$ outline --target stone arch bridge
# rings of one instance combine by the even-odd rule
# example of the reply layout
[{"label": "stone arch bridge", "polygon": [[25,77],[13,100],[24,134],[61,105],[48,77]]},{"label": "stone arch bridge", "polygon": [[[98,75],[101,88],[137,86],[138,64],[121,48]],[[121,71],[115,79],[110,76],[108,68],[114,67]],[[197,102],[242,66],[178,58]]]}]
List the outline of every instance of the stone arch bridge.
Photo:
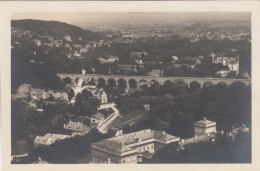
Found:
[{"label": "stone arch bridge", "polygon": [[81,78],[85,81],[86,81],[91,78],[97,85],[97,80],[101,78],[103,78],[106,82],[107,83],[110,78],[114,79],[117,83],[119,79],[124,79],[126,82],[127,87],[129,87],[129,80],[133,79],[137,82],[137,86],[141,86],[142,82],[146,82],[148,86],[152,84],[153,81],[155,81],[162,85],[166,81],[182,80],[189,85],[192,81],[197,81],[202,86],[204,83],[209,82],[216,84],[223,82],[227,84],[231,84],[236,81],[244,82],[247,86],[251,83],[251,79],[243,79],[223,78],[212,78],[186,77],[158,77],[144,76],[140,76],[120,75],[108,75],[88,74],[84,74],[86,75],[79,74],[59,73],[56,75],[63,79],[67,77],[69,77],[74,84],[76,79]]}]

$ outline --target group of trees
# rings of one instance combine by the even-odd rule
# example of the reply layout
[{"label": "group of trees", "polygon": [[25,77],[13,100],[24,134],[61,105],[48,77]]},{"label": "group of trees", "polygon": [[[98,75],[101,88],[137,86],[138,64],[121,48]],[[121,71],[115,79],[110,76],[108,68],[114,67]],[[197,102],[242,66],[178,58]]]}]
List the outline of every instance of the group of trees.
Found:
[{"label": "group of trees", "polygon": [[77,94],[75,98],[75,103],[71,105],[71,113],[77,115],[89,116],[95,112],[100,105],[100,100],[96,98],[94,98],[91,92],[86,89],[79,93]]},{"label": "group of trees", "polygon": [[215,139],[215,143],[209,142],[202,142],[194,144],[189,144],[185,146],[183,150],[176,150],[180,148],[179,147],[178,143],[173,143],[166,146],[156,152],[155,153],[151,160],[146,161],[149,163],[251,163],[251,137],[250,133],[245,133],[240,131],[235,137],[235,141],[232,141],[232,138],[225,135],[218,135]]},{"label": "group of trees", "polygon": [[[151,110],[147,115],[147,116],[133,126],[133,130],[139,130],[147,128],[158,130],[163,130],[175,135],[185,138],[193,136],[193,122],[200,120],[204,117],[217,122],[217,129],[226,131],[231,129],[231,126],[238,127],[244,124],[251,128],[251,85],[247,86],[241,82],[235,82],[228,86],[226,83],[221,83],[213,85],[209,81],[205,83],[201,89],[198,82],[192,82],[189,87],[182,82],[181,81],[172,83],[170,81],[161,86],[152,86],[144,91],[134,93],[130,96],[121,96],[114,101],[120,109],[125,112],[141,108],[143,104],[149,104],[152,106]],[[132,128],[126,128],[132,130]]]},{"label": "group of trees", "polygon": [[[40,147],[36,148],[22,161],[19,162],[22,163],[28,163],[37,162],[39,157],[43,160],[44,160],[51,163],[61,164],[78,163],[78,161],[84,159],[82,158],[87,158],[88,162],[90,160],[91,144],[113,136],[114,136],[115,132],[111,131],[105,134],[100,133],[97,129],[94,129],[84,136],[78,136],[60,141],[56,142],[48,147]],[[90,154],[87,157],[86,154]]]},{"label": "group of trees", "polygon": [[27,102],[23,99],[12,100],[11,107],[11,132],[12,152],[16,153],[21,147],[17,146],[17,142],[20,140],[26,141],[27,144],[29,144],[31,149],[33,148],[33,144],[30,142],[34,141],[29,137],[34,137],[38,135],[43,135],[47,133],[66,133],[63,127],[63,124],[68,122],[68,111],[70,111],[70,107],[65,103],[61,102],[54,104],[42,104],[43,111],[38,111],[28,106]]}]

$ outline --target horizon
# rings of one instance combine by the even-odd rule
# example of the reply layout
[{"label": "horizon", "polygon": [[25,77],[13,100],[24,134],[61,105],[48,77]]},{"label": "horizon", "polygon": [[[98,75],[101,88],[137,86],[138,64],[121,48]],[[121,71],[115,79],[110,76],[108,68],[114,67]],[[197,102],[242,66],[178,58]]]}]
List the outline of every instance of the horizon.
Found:
[{"label": "horizon", "polygon": [[[194,20],[203,21],[211,20],[218,21],[224,20],[245,21],[251,21],[251,12],[87,12],[83,13],[75,12],[60,13],[56,13],[50,12],[52,13],[14,13],[11,20],[20,20],[27,19],[49,21],[57,21],[75,25],[82,27],[87,27],[87,24],[93,25],[108,24],[127,23],[131,22],[148,24],[146,23],[170,23],[172,24],[181,22],[194,21]],[[204,14],[207,13],[207,15]]]}]

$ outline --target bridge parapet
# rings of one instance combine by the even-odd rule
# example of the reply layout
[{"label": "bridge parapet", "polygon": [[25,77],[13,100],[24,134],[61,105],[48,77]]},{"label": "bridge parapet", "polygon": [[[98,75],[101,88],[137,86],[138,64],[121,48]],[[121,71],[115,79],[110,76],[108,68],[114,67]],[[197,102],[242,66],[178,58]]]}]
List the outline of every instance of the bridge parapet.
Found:
[{"label": "bridge parapet", "polygon": [[107,75],[87,74],[84,75],[80,74],[75,74],[63,73],[59,73],[56,75],[63,79],[67,77],[68,77],[71,79],[72,83],[75,83],[75,80],[78,78],[83,78],[85,82],[86,81],[90,78],[93,78],[95,83],[97,84],[97,80],[100,78],[103,78],[106,82],[107,84],[108,79],[113,78],[117,83],[119,79],[123,79],[126,81],[127,85],[128,88],[129,86],[129,80],[132,79],[136,80],[137,84],[137,86],[140,86],[140,81],[143,80],[145,80],[150,86],[150,84],[152,80],[156,80],[158,83],[162,85],[164,82],[170,80],[168,81],[182,80],[189,85],[192,81],[196,81],[202,85],[206,82],[210,82],[214,84],[219,84],[217,83],[223,82],[227,84],[231,84],[234,82],[239,81],[245,83],[247,86],[252,83],[250,79],[242,79],[222,78],[209,78],[189,77],[160,77],[140,76],[120,75]]}]

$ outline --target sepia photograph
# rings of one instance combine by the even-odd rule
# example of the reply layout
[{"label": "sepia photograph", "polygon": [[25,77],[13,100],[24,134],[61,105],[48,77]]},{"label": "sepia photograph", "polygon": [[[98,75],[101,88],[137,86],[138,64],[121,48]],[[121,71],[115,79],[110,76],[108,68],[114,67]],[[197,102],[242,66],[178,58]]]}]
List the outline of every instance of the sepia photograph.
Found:
[{"label": "sepia photograph", "polygon": [[252,65],[255,53],[252,48],[254,36],[253,11],[202,11],[126,11],[56,11],[39,12],[18,11],[10,13],[9,28],[10,46],[9,50],[10,58],[10,100],[6,99],[10,105],[10,123],[9,164],[15,167],[24,166],[54,165],[61,164],[80,165],[117,164],[152,165],[165,164],[253,164],[253,140],[255,128],[253,124],[253,102],[252,83],[257,83]]},{"label": "sepia photograph", "polygon": [[22,13],[13,14],[11,24],[11,89],[12,93],[11,112],[12,164],[27,163],[120,163],[251,163],[251,22],[250,13],[217,12],[213,13],[188,12],[184,13],[143,13],[134,12],[130,13]]}]

